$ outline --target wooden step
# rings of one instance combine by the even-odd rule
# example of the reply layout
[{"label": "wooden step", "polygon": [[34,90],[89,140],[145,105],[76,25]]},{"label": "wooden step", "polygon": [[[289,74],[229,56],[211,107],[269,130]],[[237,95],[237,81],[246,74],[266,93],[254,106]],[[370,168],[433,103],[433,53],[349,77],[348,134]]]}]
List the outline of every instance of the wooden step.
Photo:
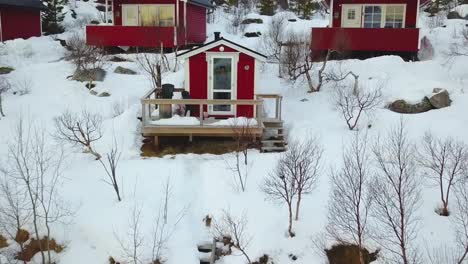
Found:
[{"label": "wooden step", "polygon": [[280,129],[278,128],[282,129],[283,128],[283,124],[281,123],[263,123],[265,127],[265,129]]},{"label": "wooden step", "polygon": [[281,139],[262,139],[261,141],[263,144],[268,143],[279,143],[286,144],[285,140]]},{"label": "wooden step", "polygon": [[286,147],[285,146],[277,147],[279,146],[275,146],[269,147],[265,146],[261,148],[262,152],[279,152],[286,151]]}]

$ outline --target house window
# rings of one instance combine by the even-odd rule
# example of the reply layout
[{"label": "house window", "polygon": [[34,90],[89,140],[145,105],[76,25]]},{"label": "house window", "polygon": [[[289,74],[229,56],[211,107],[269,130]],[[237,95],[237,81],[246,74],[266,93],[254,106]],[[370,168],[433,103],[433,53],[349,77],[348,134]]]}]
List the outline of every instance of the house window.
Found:
[{"label": "house window", "polygon": [[400,5],[396,6],[386,6],[385,23],[385,28],[402,28],[403,26],[404,12],[404,6]]},{"label": "house window", "polygon": [[364,28],[381,28],[382,16],[382,6],[378,6],[374,5],[376,6],[365,6],[364,11]]},{"label": "house window", "polygon": [[349,9],[348,12],[347,17],[348,15],[348,20],[354,20],[356,17],[356,10],[354,9]]},{"label": "house window", "polygon": [[[141,5],[123,5],[124,22],[123,26],[137,26],[152,27],[156,26],[163,27],[170,27],[174,26],[174,15],[175,17],[174,5],[168,5],[143,4]],[[138,16],[135,15],[138,14]]]}]

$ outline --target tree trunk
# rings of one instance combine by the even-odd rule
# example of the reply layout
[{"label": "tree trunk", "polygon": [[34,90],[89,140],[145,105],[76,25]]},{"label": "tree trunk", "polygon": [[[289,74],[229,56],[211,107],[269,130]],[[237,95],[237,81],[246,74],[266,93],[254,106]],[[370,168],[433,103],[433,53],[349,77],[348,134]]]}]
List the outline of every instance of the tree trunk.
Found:
[{"label": "tree trunk", "polygon": [[3,111],[2,97],[0,94],[0,113],[2,117],[5,117],[5,115]]},{"label": "tree trunk", "polygon": [[292,223],[293,217],[292,208],[292,204],[290,203],[288,203],[289,217],[289,221],[288,232],[290,237],[294,237],[295,235],[292,231]]},{"label": "tree trunk", "polygon": [[300,206],[302,196],[302,192],[301,188],[298,192],[298,198],[296,204],[296,209],[295,220],[297,221],[299,220],[299,216]]}]

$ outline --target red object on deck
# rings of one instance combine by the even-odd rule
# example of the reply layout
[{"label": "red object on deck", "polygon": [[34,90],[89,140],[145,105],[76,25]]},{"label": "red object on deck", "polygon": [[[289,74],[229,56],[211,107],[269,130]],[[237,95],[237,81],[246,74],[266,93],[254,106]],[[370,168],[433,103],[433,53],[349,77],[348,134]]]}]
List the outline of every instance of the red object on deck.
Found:
[{"label": "red object on deck", "polygon": [[20,38],[26,39],[32,37],[37,37],[42,35],[41,24],[41,9],[21,6],[5,6],[0,4],[0,41],[5,41]]},{"label": "red object on deck", "polygon": [[[244,99],[249,100],[255,99],[255,95],[256,79],[258,79],[258,66],[260,62],[265,61],[266,57],[263,55],[223,38],[219,38],[202,46],[178,55],[180,58],[185,60],[185,69],[186,73],[185,86],[185,90],[189,92],[192,99],[217,99],[240,100]],[[209,115],[220,118],[233,117],[246,117],[250,118],[254,117],[254,107],[250,105],[239,105],[230,111],[214,111],[213,106],[204,106],[203,111]],[[226,90],[221,91],[214,87],[214,81],[217,77],[219,70],[224,67],[229,68],[228,75],[231,82],[224,87]],[[216,98],[216,93],[228,92],[230,98]],[[229,63],[220,65],[215,63],[215,59],[228,59]],[[195,111],[191,114],[194,116],[199,116],[199,107],[195,107]]]},{"label": "red object on deck", "polygon": [[320,54],[329,50],[348,52],[360,51],[416,54],[419,49],[419,45],[420,33],[417,24],[420,6],[428,1],[422,0],[327,0],[331,15],[329,28],[313,28],[311,45],[312,55],[314,59],[318,58],[317,54]]},{"label": "red object on deck", "polygon": [[[211,4],[206,0],[189,0],[185,2],[181,0],[113,0],[113,6],[109,6],[109,10],[112,10],[113,16],[108,18],[113,20],[113,25],[88,25],[86,28],[86,40],[88,45],[111,47],[112,46],[145,47],[158,47],[171,48],[196,44],[203,44],[206,40],[206,29],[207,9],[211,8]],[[144,6],[151,5],[171,6],[173,10],[173,25],[169,26],[141,26],[124,24],[124,6]]]}]

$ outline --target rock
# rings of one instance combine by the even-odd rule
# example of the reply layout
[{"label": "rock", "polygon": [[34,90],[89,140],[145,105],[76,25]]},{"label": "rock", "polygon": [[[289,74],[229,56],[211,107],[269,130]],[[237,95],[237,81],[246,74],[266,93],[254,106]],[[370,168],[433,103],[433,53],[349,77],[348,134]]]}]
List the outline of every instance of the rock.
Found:
[{"label": "rock", "polygon": [[310,101],[306,98],[304,98],[299,101],[304,102]]},{"label": "rock", "polygon": [[434,89],[434,94],[427,99],[429,100],[431,105],[435,108],[438,109],[447,107],[451,105],[451,100],[448,91],[444,89],[443,89],[438,88]]},{"label": "rock", "polygon": [[90,90],[90,94],[95,95],[99,94],[95,91],[93,90],[92,90]]},{"label": "rock", "polygon": [[126,59],[119,56],[114,56],[108,59],[108,60],[112,62],[131,62],[131,60]]},{"label": "rock", "polygon": [[107,92],[103,92],[99,94],[98,97],[110,97],[111,95],[111,94]]},{"label": "rock", "polygon": [[433,93],[438,93],[444,90],[443,88],[434,88],[433,91]]},{"label": "rock", "polygon": [[87,82],[91,80],[94,81],[103,81],[106,75],[106,71],[100,68],[96,68],[98,69],[93,69],[81,71],[75,71],[72,78],[74,80],[82,82]]},{"label": "rock", "polygon": [[114,73],[123,74],[131,75],[135,75],[138,73],[130,69],[122,67],[123,66],[118,66],[114,71]]},{"label": "rock", "polygon": [[7,74],[15,70],[13,69],[15,68],[8,67],[4,66],[6,67],[0,67],[0,75]]},{"label": "rock", "polygon": [[96,20],[91,20],[90,23],[91,24],[97,25],[101,23],[100,22]]},{"label": "rock", "polygon": [[242,24],[263,24],[263,20],[259,18],[246,18],[248,19],[244,19],[241,23]]},{"label": "rock", "polygon": [[391,111],[404,114],[413,114],[426,112],[435,108],[433,106],[430,102],[428,98],[423,98],[421,102],[419,103],[413,104],[409,103],[404,100],[397,100],[387,106]]},{"label": "rock", "polygon": [[450,11],[447,15],[447,19],[465,19],[456,11]]},{"label": "rock", "polygon": [[98,5],[97,4],[96,9],[101,12],[105,12],[105,9],[106,7],[102,5]]},{"label": "rock", "polygon": [[287,20],[290,22],[297,22],[297,19],[293,18]]},{"label": "rock", "polygon": [[261,32],[247,32],[243,35],[246,37],[250,37],[248,38],[253,37],[260,37],[262,35]]}]

